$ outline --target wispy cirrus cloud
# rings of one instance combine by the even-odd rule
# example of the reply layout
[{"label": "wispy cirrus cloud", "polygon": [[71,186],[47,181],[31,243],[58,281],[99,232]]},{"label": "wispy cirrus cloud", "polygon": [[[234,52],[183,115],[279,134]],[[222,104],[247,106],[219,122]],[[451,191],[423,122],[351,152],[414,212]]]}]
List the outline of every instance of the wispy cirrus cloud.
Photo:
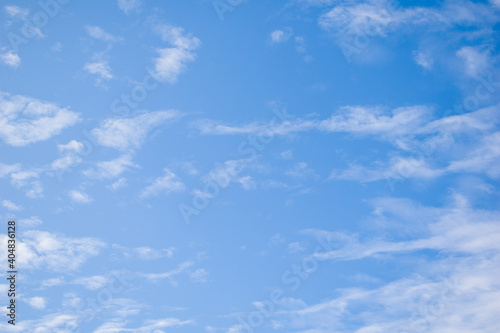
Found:
[{"label": "wispy cirrus cloud", "polygon": [[29,14],[29,10],[27,8],[23,8],[15,5],[8,5],[4,6],[4,8],[5,11],[9,16],[19,18],[24,18]]},{"label": "wispy cirrus cloud", "polygon": [[139,166],[132,162],[132,155],[128,154],[124,154],[116,159],[97,163],[95,168],[86,169],[83,173],[84,175],[90,178],[99,179],[103,179],[116,178],[124,172],[131,167],[138,168]]},{"label": "wispy cirrus cloud", "polygon": [[476,79],[487,74],[491,72],[491,68],[493,64],[493,61],[488,51],[481,48],[477,47],[464,46],[457,51],[456,54],[462,61],[463,63],[464,72],[471,77]]},{"label": "wispy cirrus cloud", "polygon": [[139,196],[142,198],[146,198],[157,195],[161,193],[165,193],[178,192],[184,191],[186,187],[179,177],[176,176],[173,172],[168,169],[164,169],[165,175],[157,178],[152,181],[150,185],[143,189]]},{"label": "wispy cirrus cloud", "polygon": [[136,12],[140,11],[141,7],[142,4],[140,0],[118,0],[117,2],[118,6],[125,14],[129,14],[131,12]]},{"label": "wispy cirrus cloud", "polygon": [[139,273],[139,275],[147,279],[155,282],[161,280],[166,279],[170,279],[170,280],[177,275],[184,273],[190,268],[194,266],[195,263],[192,261],[185,261],[179,264],[173,269],[169,271],[161,273]]},{"label": "wispy cirrus cloud", "polygon": [[9,210],[14,211],[18,211],[23,209],[22,206],[16,204],[9,200],[2,200],[1,203],[2,207],[3,207]]},{"label": "wispy cirrus cloud", "polygon": [[100,27],[98,26],[94,26],[86,25],[85,28],[89,36],[93,37],[93,38],[107,42],[116,42],[123,41],[122,37],[115,36],[107,32]]},{"label": "wispy cirrus cloud", "polygon": [[155,332],[160,331],[160,329],[172,327],[180,327],[188,325],[193,323],[193,321],[189,320],[182,321],[182,320],[175,318],[164,318],[166,319],[150,320],[146,321],[143,326],[132,328],[126,328],[126,323],[122,322],[112,322],[106,323],[98,327],[93,333],[109,333],[114,332],[118,333],[127,332],[135,332],[142,333]]},{"label": "wispy cirrus cloud", "polygon": [[[312,304],[299,298],[283,297],[277,310],[269,311],[269,321],[281,322],[281,327],[291,331],[317,332],[322,333],[344,330],[356,332],[423,331],[435,333],[447,330],[462,332],[475,331],[494,332],[500,328],[496,320],[496,310],[500,303],[494,295],[500,294],[500,285],[495,277],[500,272],[499,259],[500,247],[497,240],[500,234],[498,223],[500,216],[499,211],[483,210],[472,207],[466,198],[456,194],[453,203],[444,207],[429,207],[420,205],[413,201],[396,198],[378,198],[371,201],[373,212],[368,221],[377,225],[375,235],[373,229],[355,234],[335,231],[317,230],[303,230],[304,234],[314,236],[328,250],[313,254],[319,266],[325,260],[350,262],[375,260],[386,263],[401,262],[401,257],[411,263],[411,271],[388,279],[380,279],[377,270],[373,271],[374,276],[366,276],[376,284],[366,282],[366,278],[353,283],[353,276],[347,287],[338,287],[332,291],[334,295]],[[439,253],[433,260],[419,260],[419,253],[423,250]],[[471,306],[480,308],[481,312],[470,310]],[[321,274],[317,269],[309,273]],[[236,325],[234,331],[244,327]],[[389,231],[391,240],[386,238]],[[264,304],[257,301],[253,305]]]},{"label": "wispy cirrus cloud", "polygon": [[320,27],[331,31],[338,35],[347,34],[356,35],[367,34],[365,30],[369,28],[368,34],[381,36],[385,36],[390,32],[400,33],[405,30],[410,30],[423,26],[435,29],[443,29],[453,25],[478,25],[491,24],[497,19],[497,15],[491,11],[489,5],[467,1],[454,2],[446,1],[440,6],[412,6],[406,7],[396,6],[394,2],[387,0],[378,1],[370,0],[359,3],[345,2],[328,11],[320,17],[319,22]]},{"label": "wispy cirrus cloud", "polygon": [[176,249],[173,247],[162,249],[154,249],[150,247],[146,246],[131,248],[125,247],[117,244],[113,244],[112,248],[117,251],[118,256],[122,256],[126,258],[133,258],[143,260],[155,260],[163,258],[172,258]]},{"label": "wispy cirrus cloud", "polygon": [[93,200],[89,195],[82,191],[74,190],[73,190],[69,192],[68,195],[72,202],[83,204],[87,204],[92,202]]},{"label": "wispy cirrus cloud", "polygon": [[129,151],[139,148],[145,140],[149,131],[154,128],[170,120],[178,119],[182,114],[171,109],[170,111],[144,112],[134,117],[126,118],[109,118],[103,121],[100,126],[91,131],[92,134],[102,146],[113,148],[124,151]]},{"label": "wispy cirrus cloud", "polygon": [[[498,104],[467,113],[447,115],[436,120],[434,108],[417,104],[416,106],[396,108],[391,110],[383,107],[373,107],[351,106],[341,108],[327,119],[293,119],[274,125],[255,122],[238,126],[228,125],[209,120],[199,120],[191,124],[205,135],[241,135],[246,134],[272,136],[283,136],[312,131],[327,133],[347,133],[359,139],[372,137],[391,143],[397,148],[388,161],[375,161],[373,166],[361,165],[352,162],[347,169],[338,169],[333,171],[329,178],[331,180],[348,180],[364,182],[371,182],[391,178],[405,178],[432,179],[448,174],[462,172],[484,172],[493,177],[499,176],[493,165],[498,162],[498,153],[495,148],[498,140],[495,129],[500,121],[498,114]],[[449,152],[452,148],[455,152],[454,156],[443,162],[444,155],[440,154],[441,161],[435,161],[435,152]],[[469,143],[459,144],[459,139],[463,141],[474,135],[479,143],[473,146]],[[413,151],[426,150],[416,156],[410,155]],[[430,146],[423,148],[418,146]]]},{"label": "wispy cirrus cloud", "polygon": [[238,126],[233,126],[224,124],[211,120],[204,119],[193,122],[192,126],[199,129],[201,134],[224,135],[244,134],[263,135],[285,135],[313,130],[317,130],[325,132],[340,132],[363,135],[395,136],[406,134],[414,134],[423,129],[423,127],[429,123],[432,117],[432,108],[418,105],[417,106],[397,108],[390,110],[380,107],[347,106],[341,108],[329,118],[323,120],[317,119],[299,119],[287,120],[277,124],[255,122]]}]

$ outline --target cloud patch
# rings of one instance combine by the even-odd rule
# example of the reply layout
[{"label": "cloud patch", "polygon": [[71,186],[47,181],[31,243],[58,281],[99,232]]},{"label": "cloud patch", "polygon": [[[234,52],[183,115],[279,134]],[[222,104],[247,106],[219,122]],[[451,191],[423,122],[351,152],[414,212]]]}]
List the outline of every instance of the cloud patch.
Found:
[{"label": "cloud patch", "polygon": [[61,108],[52,103],[42,101],[29,97],[18,95],[11,95],[4,92],[0,92],[0,138],[9,145],[16,146],[26,146],[28,144],[46,140],[58,134],[64,129],[74,125],[79,119],[79,114],[66,108]]}]

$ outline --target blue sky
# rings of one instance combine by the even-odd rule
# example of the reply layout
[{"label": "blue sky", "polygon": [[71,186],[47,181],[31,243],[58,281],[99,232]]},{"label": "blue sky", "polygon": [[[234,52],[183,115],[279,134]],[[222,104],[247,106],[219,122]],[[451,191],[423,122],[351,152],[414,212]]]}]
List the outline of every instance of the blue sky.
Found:
[{"label": "blue sky", "polygon": [[[499,184],[500,140],[499,1],[292,0],[284,1],[228,0],[172,1],[119,0],[107,2],[55,0],[25,3],[1,0],[0,15],[0,219],[18,221],[18,270],[17,325],[0,322],[1,332],[87,332],[102,333],[219,332],[376,333],[383,332],[498,332],[500,237]],[[7,235],[1,236],[1,261],[6,264]],[[1,304],[7,304],[7,283],[0,284]]]}]

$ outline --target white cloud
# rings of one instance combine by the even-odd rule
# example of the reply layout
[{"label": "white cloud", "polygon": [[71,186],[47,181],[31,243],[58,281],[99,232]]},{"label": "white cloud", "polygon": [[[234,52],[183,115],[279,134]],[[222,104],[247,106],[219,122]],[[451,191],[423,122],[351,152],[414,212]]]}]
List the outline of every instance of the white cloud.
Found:
[{"label": "white cloud", "polygon": [[237,180],[241,185],[243,189],[248,190],[254,189],[256,188],[256,184],[254,180],[253,180],[251,176],[246,176],[242,177]]},{"label": "white cloud", "polygon": [[41,184],[39,180],[38,180],[41,170],[24,171],[20,170],[10,174],[11,180],[12,185],[18,188],[26,188],[26,195],[31,198],[38,198],[43,197],[43,189]]},{"label": "white cloud", "polygon": [[[499,161],[497,149],[498,141],[497,135],[492,132],[500,122],[497,105],[462,114],[455,111],[439,119],[435,119],[431,107],[417,105],[389,110],[379,107],[346,106],[341,108],[329,118],[324,120],[304,120],[298,118],[270,126],[256,122],[239,126],[227,126],[208,120],[200,120],[194,123],[202,134],[225,135],[241,134],[264,135],[287,135],[303,131],[318,130],[326,132],[341,132],[365,136],[372,135],[389,142],[410,156],[400,156],[396,154],[387,162],[375,161],[373,167],[351,164],[347,170],[335,170],[329,179],[369,182],[381,180],[399,180],[407,178],[432,179],[446,174],[458,172],[486,172],[490,177],[497,178],[500,174],[494,166]],[[480,141],[476,147],[469,143],[458,145],[457,139],[471,138],[471,134],[475,136],[474,141]],[[301,166],[296,164],[295,169],[289,170],[289,175],[299,175]],[[449,160],[449,153],[453,149],[455,160]],[[435,162],[438,153],[440,158],[439,163]],[[443,161],[448,155],[448,162]]]},{"label": "white cloud", "polygon": [[[500,178],[500,173],[495,166],[500,162],[500,152],[497,148],[500,144],[500,132],[494,131],[499,121],[497,111],[499,106],[493,106],[462,115],[453,115],[429,122],[420,128],[413,130],[413,134],[430,135],[425,142],[415,142],[409,141],[409,145],[403,140],[396,140],[400,149],[415,153],[413,157],[394,156],[386,163],[376,162],[376,167],[369,167],[357,165],[350,165],[348,169],[340,171],[336,170],[332,172],[330,179],[341,180],[351,180],[365,182],[370,182],[384,179],[389,181],[400,180],[409,178],[430,179],[453,173],[483,173],[492,178]],[[474,141],[464,143],[455,141],[454,136],[464,138],[474,137]],[[439,159],[439,164],[432,162]]]},{"label": "white cloud", "polygon": [[49,288],[55,286],[61,285],[65,283],[64,281],[64,277],[60,277],[56,278],[52,278],[45,280],[44,279],[41,283],[42,288]]},{"label": "white cloud", "polygon": [[118,0],[118,7],[127,14],[130,12],[135,11],[139,11],[141,6],[141,1],[139,0]]},{"label": "white cloud", "polygon": [[184,162],[176,162],[174,165],[177,167],[179,167],[185,172],[192,176],[194,176],[198,174],[199,172],[195,166],[195,163],[187,161],[182,161]]},{"label": "white cloud", "polygon": [[194,271],[189,273],[190,280],[195,283],[203,283],[207,282],[207,281],[209,274],[205,269],[198,269]]},{"label": "white cloud", "polygon": [[57,159],[51,163],[52,170],[63,170],[80,163],[83,161],[79,154],[84,149],[84,145],[82,143],[75,140],[71,140],[71,141],[64,145],[59,144],[57,147],[60,153],[64,153],[65,155]]},{"label": "white cloud", "polygon": [[193,126],[199,129],[202,134],[219,135],[227,135],[244,134],[261,135],[265,137],[276,135],[287,135],[293,133],[305,131],[317,128],[318,124],[316,121],[297,119],[293,121],[287,120],[279,123],[271,122],[267,124],[256,122],[239,126],[232,126],[226,125],[210,120],[199,120],[192,123]]},{"label": "white cloud", "polygon": [[86,193],[79,191],[75,190],[71,190],[68,195],[72,201],[76,203],[87,204],[93,201],[93,199],[89,197]]},{"label": "white cloud", "polygon": [[21,167],[20,164],[8,165],[0,162],[0,178],[2,178],[14,172],[19,171]]},{"label": "white cloud", "polygon": [[418,132],[424,134],[428,134],[437,133],[441,135],[447,136],[455,134],[482,134],[490,132],[500,121],[500,117],[498,112],[500,105],[493,105],[493,106],[482,108],[472,112],[460,114],[453,114],[430,122]]},{"label": "white cloud", "polygon": [[299,242],[295,242],[288,244],[288,250],[292,253],[301,252],[305,250],[304,246]]},{"label": "white cloud", "polygon": [[33,333],[46,332],[71,332],[77,329],[80,320],[79,316],[70,314],[58,313],[53,313],[55,314],[46,315],[39,319],[35,320],[28,320],[24,321],[18,325],[21,332]]},{"label": "white cloud", "polygon": [[168,120],[172,120],[180,117],[180,113],[171,110],[169,111],[161,111],[144,113],[132,118],[110,118],[104,121],[99,128],[92,130],[92,134],[100,144],[104,146],[126,151],[132,149],[140,148],[140,146],[146,138],[148,132],[152,129]]},{"label": "white cloud", "polygon": [[115,191],[119,189],[123,188],[127,186],[127,181],[125,178],[121,178],[114,182],[114,183],[107,186],[105,187],[108,189],[112,191]]},{"label": "white cloud", "polygon": [[33,308],[38,309],[44,309],[46,306],[46,300],[42,297],[33,297],[26,300],[30,306],[31,305]]},{"label": "white cloud", "polygon": [[156,250],[148,247],[140,247],[138,248],[134,248],[133,251],[140,259],[147,260],[151,260],[158,259],[164,257],[172,257],[173,255],[174,248],[164,249],[160,250]]},{"label": "white cloud", "polygon": [[500,178],[500,171],[497,167],[500,162],[500,132],[496,132],[492,134],[485,136],[480,142],[478,146],[470,152],[467,156],[460,160],[451,161],[446,170],[449,172],[471,172],[475,173],[480,172],[480,173],[484,172],[493,178]]},{"label": "white cloud", "polygon": [[36,216],[32,216],[32,217],[24,219],[20,219],[19,218],[18,223],[24,227],[31,228],[39,225],[43,223],[41,219],[40,218]]},{"label": "white cloud", "polygon": [[57,146],[59,151],[62,152],[70,151],[75,152],[77,153],[82,151],[84,147],[83,143],[79,142],[75,140],[72,140],[66,144],[62,145],[60,144]]},{"label": "white cloud", "polygon": [[297,0],[297,2],[302,4],[303,5],[308,6],[312,6],[319,7],[328,6],[336,2],[338,2],[338,0]]},{"label": "white cloud", "polygon": [[9,209],[9,210],[18,211],[24,209],[20,206],[15,204],[9,200],[3,200],[1,203],[2,207]]},{"label": "white cloud", "polygon": [[432,69],[434,61],[431,55],[427,52],[421,51],[417,51],[419,52],[414,52],[414,59],[416,63],[425,69],[428,70]]},{"label": "white cloud", "polygon": [[345,132],[359,134],[378,134],[394,136],[413,133],[418,129],[423,126],[424,122],[430,117],[431,111],[429,107],[421,106],[397,108],[389,113],[379,108],[353,107],[345,107],[328,119],[321,122],[319,126],[321,130],[332,132]]},{"label": "white cloud", "polygon": [[98,61],[86,63],[84,67],[84,70],[91,74],[98,76],[98,78],[96,82],[97,86],[101,84],[102,80],[109,80],[114,78],[113,74],[111,73],[111,69],[107,61],[105,60],[98,60]]},{"label": "white cloud", "polygon": [[94,276],[86,277],[81,277],[74,280],[73,283],[82,285],[85,288],[89,290],[96,290],[102,288],[108,284],[110,280],[110,279],[104,276],[98,275]]},{"label": "white cloud", "polygon": [[154,180],[151,185],[147,187],[141,192],[140,197],[142,198],[146,198],[157,195],[162,192],[167,194],[173,192],[180,192],[185,190],[185,186],[182,182],[174,173],[167,169],[164,170],[165,175]]},{"label": "white cloud", "polygon": [[393,181],[396,179],[418,178],[416,179],[432,179],[444,175],[447,170],[430,167],[424,159],[393,157],[386,166],[371,169],[371,168],[358,165],[350,165],[348,169],[344,170],[334,170],[329,177],[330,180],[346,180],[364,182],[370,182],[382,180]]},{"label": "white cloud", "polygon": [[194,60],[194,55],[191,51],[178,48],[167,48],[163,49],[159,49],[158,52],[159,56],[154,59],[155,67],[156,74],[158,78],[164,81],[171,83],[175,83],[178,77],[186,68],[186,63]]},{"label": "white cloud", "polygon": [[167,279],[171,279],[175,276],[181,274],[185,272],[191,267],[195,264],[191,261],[186,261],[181,263],[180,263],[177,267],[167,272],[161,273],[140,273],[139,275],[148,279],[149,280],[156,281],[167,278]]},{"label": "white cloud", "polygon": [[89,35],[90,36],[96,39],[108,42],[116,42],[121,41],[124,39],[122,37],[118,37],[108,33],[101,28],[97,26],[85,26],[86,30]]},{"label": "white cloud", "polygon": [[61,52],[62,48],[63,48],[63,44],[59,42],[56,42],[51,48],[52,51],[55,52]]},{"label": "white cloud", "polygon": [[155,76],[160,80],[171,83],[175,83],[182,72],[186,70],[186,63],[194,61],[195,57],[193,51],[199,47],[201,43],[199,39],[188,35],[184,35],[182,28],[161,24],[163,25],[156,25],[155,29],[162,38],[165,41],[173,45],[174,47],[159,49],[157,51],[159,55],[154,61]]},{"label": "white cloud", "polygon": [[[320,16],[318,22],[320,27],[332,34],[348,61],[352,59],[363,62],[380,62],[387,61],[391,55],[388,50],[379,40],[391,35],[414,34],[419,38],[425,39],[425,33],[431,31],[436,34],[447,32],[441,38],[445,41],[466,38],[466,39],[475,39],[479,36],[492,36],[495,30],[494,26],[498,20],[498,15],[492,6],[483,2],[446,0],[435,6],[417,5],[401,6],[398,2],[390,0],[366,0],[364,1],[336,1],[335,5],[330,7],[327,12]],[[417,63],[428,69],[431,64],[430,58],[417,55]]]},{"label": "white cloud", "polygon": [[370,0],[361,3],[349,2],[336,6],[320,17],[319,24],[322,28],[334,32],[337,36],[348,35],[381,36],[386,36],[388,32],[402,31],[420,26],[446,27],[458,24],[481,24],[495,21],[495,16],[485,5],[477,3],[445,1],[441,7],[421,7],[417,6],[405,7],[396,7],[392,1],[386,0]]},{"label": "white cloud", "polygon": [[306,162],[299,162],[295,164],[293,168],[287,171],[286,172],[286,176],[287,175],[294,178],[302,178],[312,176],[317,176],[317,174],[314,169],[310,168],[307,164]]},{"label": "white cloud", "polygon": [[24,18],[29,14],[29,10],[25,8],[22,8],[18,6],[12,5],[6,5],[4,8],[6,12],[9,16],[20,18]]},{"label": "white cloud", "polygon": [[[331,244],[336,243],[336,249],[315,255],[322,259],[352,260],[375,256],[384,253],[395,253],[416,251],[424,249],[431,249],[441,251],[445,253],[461,253],[482,255],[491,251],[500,252],[500,242],[496,242],[500,236],[500,228],[497,223],[500,217],[500,213],[496,211],[473,210],[466,199],[456,194],[453,206],[428,210],[432,217],[422,222],[425,223],[424,237],[418,238],[422,232],[415,234],[415,239],[398,241],[386,241],[378,239],[362,242],[358,241],[358,237],[340,233],[329,234]],[[400,207],[402,201],[395,199],[375,200],[377,218],[393,215],[397,218],[403,217],[410,220],[418,218],[418,214],[412,217],[407,217],[407,212]],[[418,206],[411,202],[408,206],[410,211],[418,211]]]},{"label": "white cloud", "polygon": [[[500,272],[500,230],[498,226],[500,211],[473,209],[462,196],[456,196],[453,204],[446,207],[423,207],[409,200],[404,203],[401,199],[385,198],[374,201],[374,215],[369,221],[377,224],[362,236],[315,230],[306,232],[315,235],[325,247],[332,249],[314,256],[319,260],[358,260],[371,258],[389,264],[403,260],[409,264],[410,270],[385,281],[377,280],[375,288],[367,288],[365,284],[349,282],[347,287],[335,289],[335,297],[328,297],[317,304],[307,304],[300,300],[293,300],[293,305],[281,302],[281,311],[274,313],[271,319],[278,319],[287,326],[286,331],[316,332],[321,333],[339,331],[348,326],[351,332],[364,333],[424,331],[432,333],[445,332],[497,332],[500,328],[496,313],[499,305],[500,284],[496,278]],[[437,255],[431,260],[421,260],[418,250],[432,251]],[[384,240],[387,234],[391,234],[391,239]],[[398,224],[390,223],[391,218]],[[381,232],[374,235],[374,230]]]},{"label": "white cloud", "polygon": [[287,29],[279,30],[275,30],[272,32],[271,32],[270,36],[272,43],[283,43],[288,41],[292,35],[292,29],[290,28],[285,28]]},{"label": "white cloud", "polygon": [[[255,184],[251,178],[246,176],[240,176],[240,173],[246,168],[250,167],[254,161],[254,159],[249,159],[229,160],[225,161],[222,165],[217,166],[210,170],[202,179],[203,182],[208,184],[212,182],[216,184],[222,188],[226,188],[233,182],[241,184],[244,188],[247,187],[246,189],[251,189],[255,187]],[[203,197],[211,197],[210,193],[205,193],[201,191],[197,190],[195,195]]]},{"label": "white cloud", "polygon": [[192,320],[182,321],[176,318],[165,318],[167,319],[153,320],[146,321],[143,326],[134,328],[125,328],[126,323],[122,321],[118,322],[112,322],[106,323],[98,327],[93,333],[122,333],[126,332],[149,333],[159,333],[164,331],[159,329],[171,327],[181,327],[192,323]]},{"label": "white cloud", "polygon": [[164,249],[157,250],[146,246],[134,248],[128,248],[117,244],[113,244],[112,248],[118,251],[116,252],[127,258],[133,257],[138,258],[142,260],[155,260],[163,258],[172,258],[176,249],[172,247]]},{"label": "white cloud", "polygon": [[125,318],[139,314],[141,309],[145,307],[145,305],[137,302],[137,301],[131,299],[121,298],[115,298],[107,302],[105,306],[106,311],[113,316],[115,316],[126,319]]},{"label": "white cloud", "polygon": [[21,60],[18,54],[13,52],[14,51],[10,51],[0,54],[0,60],[5,64],[11,67],[16,68],[20,66]]},{"label": "white cloud", "polygon": [[0,137],[7,143],[13,146],[24,146],[35,142],[47,140],[53,136],[58,134],[65,128],[73,125],[78,121],[79,117],[78,113],[69,110],[65,108],[60,108],[54,104],[19,95],[11,95],[0,91]]},{"label": "white cloud", "polygon": [[132,162],[132,156],[128,154],[125,154],[116,159],[110,161],[100,162],[97,163],[97,169],[90,169],[83,171],[84,175],[90,178],[103,179],[116,178],[130,167],[140,167]]},{"label": "white cloud", "polygon": [[305,42],[305,38],[303,37],[298,36],[294,38],[295,44],[295,48],[298,53],[305,53],[306,51]]},{"label": "white cloud", "polygon": [[430,120],[431,114],[431,107],[417,105],[416,106],[396,108],[390,111],[383,108],[375,107],[349,106],[343,107],[329,118],[324,120],[307,120],[298,118],[291,120],[286,120],[278,123],[272,122],[267,124],[256,122],[239,126],[234,126],[224,125],[211,120],[199,120],[192,123],[192,126],[197,127],[202,134],[222,135],[249,134],[266,136],[279,135],[286,135],[305,131],[316,130],[331,132],[343,132],[364,135],[379,135],[392,138],[395,136],[415,133],[421,130],[426,123]]},{"label": "white cloud", "polygon": [[[88,259],[99,254],[100,249],[106,245],[102,242],[93,238],[73,238],[58,234],[53,234],[45,231],[31,230],[23,233],[17,243],[19,255],[17,259],[19,268],[28,269],[40,269],[54,271],[71,271],[77,269]],[[1,247],[6,247],[8,237],[5,235],[0,238]],[[1,252],[0,256],[2,260],[6,261],[6,254]]]},{"label": "white cloud", "polygon": [[81,157],[74,155],[67,155],[57,159],[51,163],[51,168],[54,170],[63,170],[80,163],[83,161]]},{"label": "white cloud", "polygon": [[477,78],[482,75],[487,74],[492,62],[488,53],[483,51],[476,47],[463,47],[456,53],[458,57],[462,59],[464,65],[465,73],[473,78]]},{"label": "white cloud", "polygon": [[280,155],[283,159],[288,160],[292,159],[293,157],[293,152],[290,148],[289,150],[283,151]]}]

